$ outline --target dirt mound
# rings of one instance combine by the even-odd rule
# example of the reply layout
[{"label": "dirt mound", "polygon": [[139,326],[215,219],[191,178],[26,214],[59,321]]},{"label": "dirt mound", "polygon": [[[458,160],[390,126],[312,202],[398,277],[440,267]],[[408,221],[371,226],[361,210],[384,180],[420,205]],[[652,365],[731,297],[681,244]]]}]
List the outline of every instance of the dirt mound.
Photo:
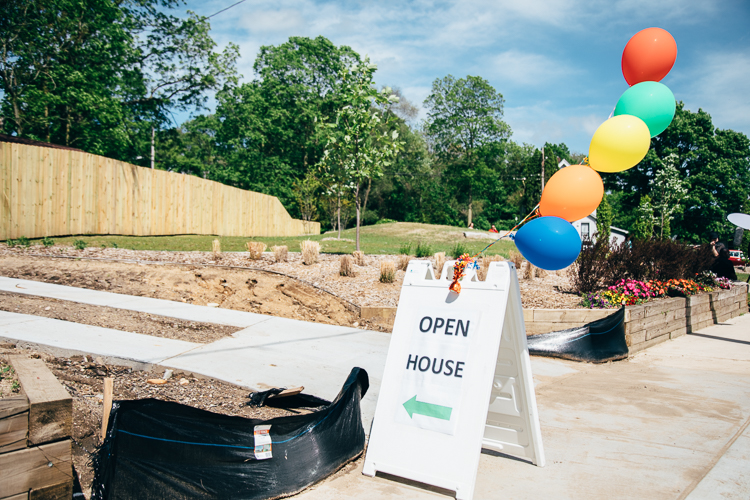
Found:
[{"label": "dirt mound", "polygon": [[350,326],[359,322],[358,312],[348,303],[330,294],[295,279],[263,272],[200,266],[145,265],[126,263],[7,255],[0,257],[0,275],[10,277],[112,292],[116,293],[177,301],[199,305],[214,305],[225,308],[322,323]]}]

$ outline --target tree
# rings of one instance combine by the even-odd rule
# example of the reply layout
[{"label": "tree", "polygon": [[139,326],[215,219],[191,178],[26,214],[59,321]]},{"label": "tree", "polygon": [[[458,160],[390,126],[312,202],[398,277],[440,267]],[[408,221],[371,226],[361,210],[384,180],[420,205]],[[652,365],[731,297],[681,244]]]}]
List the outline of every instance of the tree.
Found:
[{"label": "tree", "polygon": [[477,185],[483,181],[482,176],[488,170],[477,160],[477,150],[482,146],[506,140],[511,134],[510,127],[502,121],[504,98],[486,80],[477,76],[468,76],[464,79],[455,79],[451,74],[441,79],[436,79],[433,83],[431,92],[424,103],[428,110],[426,132],[436,153],[450,166],[451,181],[465,190],[467,199],[467,224],[471,224],[474,193]]},{"label": "tree", "polygon": [[214,52],[215,44],[209,33],[210,25],[207,18],[188,12],[189,18],[184,20],[169,16],[158,16],[146,36],[147,43],[143,45],[139,65],[139,69],[143,76],[143,83],[147,93],[130,103],[143,105],[151,117],[151,133],[150,166],[154,169],[155,157],[155,130],[158,124],[166,122],[168,113],[174,110],[182,111],[203,106],[207,98],[206,91],[217,90],[227,82],[235,82],[235,64],[240,52],[237,45],[230,43],[221,54]]},{"label": "tree", "polygon": [[726,240],[734,231],[726,219],[726,214],[738,211],[750,193],[750,142],[744,134],[730,130],[719,130],[714,127],[709,114],[701,109],[695,112],[684,109],[684,103],[678,102],[674,119],[666,130],[651,140],[651,148],[642,162],[635,167],[625,171],[603,176],[606,189],[623,192],[616,215],[615,224],[626,228],[634,223],[633,215],[642,195],[651,195],[656,176],[672,153],[677,157],[672,162],[688,191],[680,204],[684,209],[675,211],[671,227],[672,233],[682,240],[698,242],[705,239],[708,231],[717,231]]},{"label": "tree", "polygon": [[306,174],[304,178],[295,180],[293,187],[295,193],[302,218],[305,223],[307,232],[309,232],[309,222],[317,218],[317,195],[321,185],[314,172],[311,171]]},{"label": "tree", "polygon": [[612,208],[607,199],[607,195],[605,193],[601,202],[597,209],[596,214],[597,239],[604,239],[605,241],[609,241],[611,233],[611,227],[614,215],[612,209]]},{"label": "tree", "polygon": [[649,240],[653,235],[654,221],[653,212],[653,208],[651,204],[651,198],[647,195],[643,195],[640,200],[639,205],[636,210],[636,219],[631,228],[631,234],[634,240]]},{"label": "tree", "polygon": [[677,155],[672,153],[665,160],[662,167],[656,174],[654,178],[651,182],[651,192],[653,196],[653,206],[656,219],[656,224],[659,228],[659,238],[671,238],[671,222],[674,218],[674,214],[681,213],[683,208],[680,203],[687,193],[687,189],[685,186],[675,165],[678,159]]},{"label": "tree", "polygon": [[200,105],[205,98],[205,90],[219,87],[221,81],[232,75],[237,49],[232,43],[221,55],[214,52],[207,19],[191,13],[186,20],[169,15],[168,10],[180,4],[174,0],[8,0],[0,10],[0,125],[5,133],[77,147],[89,152],[137,163],[144,157],[147,145],[154,142],[154,125],[166,124],[169,111]]},{"label": "tree", "polygon": [[335,123],[327,124],[328,137],[325,150],[320,166],[326,173],[341,172],[344,177],[338,184],[347,183],[352,191],[356,209],[356,250],[360,251],[360,230],[362,206],[367,202],[372,178],[380,176],[383,168],[391,164],[395,155],[402,145],[398,138],[398,131],[388,126],[389,116],[376,109],[377,104],[383,106],[390,101],[394,103],[397,98],[386,88],[379,92],[374,86],[373,75],[377,67],[366,57],[364,61],[342,71],[342,86],[339,92],[341,107],[337,110]]}]

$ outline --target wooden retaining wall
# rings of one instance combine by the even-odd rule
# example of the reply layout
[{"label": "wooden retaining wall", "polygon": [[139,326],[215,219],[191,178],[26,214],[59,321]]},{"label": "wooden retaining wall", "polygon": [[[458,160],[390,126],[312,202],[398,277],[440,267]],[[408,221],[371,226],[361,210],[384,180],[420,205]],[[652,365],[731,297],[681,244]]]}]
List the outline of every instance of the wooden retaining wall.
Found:
[{"label": "wooden retaining wall", "polygon": [[[627,306],[625,313],[625,327],[626,341],[631,353],[634,353],[664,341],[694,332],[748,312],[748,284],[737,284],[730,289],[697,295],[686,298],[672,298],[662,299],[635,306]],[[578,327],[603,318],[613,313],[615,309],[534,309],[528,308],[523,311],[527,336]],[[393,328],[397,307],[362,307],[360,317],[374,324],[388,329]]]},{"label": "wooden retaining wall", "polygon": [[73,476],[71,449],[72,419],[72,398],[42,361],[21,356],[11,356],[10,361],[19,379],[22,391],[21,395],[9,398],[0,399],[0,500],[47,500],[72,498]]},{"label": "wooden retaining wall", "polygon": [[24,236],[30,238],[81,234],[154,235],[207,234],[226,236],[293,236],[320,233],[320,223],[292,219],[277,197],[243,190],[193,176],[141,167],[84,152],[0,142],[0,240]]}]

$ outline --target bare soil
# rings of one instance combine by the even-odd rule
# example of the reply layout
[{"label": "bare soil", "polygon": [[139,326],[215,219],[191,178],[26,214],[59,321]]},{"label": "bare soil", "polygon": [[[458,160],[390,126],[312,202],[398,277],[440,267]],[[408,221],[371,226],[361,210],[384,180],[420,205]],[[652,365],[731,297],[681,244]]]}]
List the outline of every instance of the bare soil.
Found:
[{"label": "bare soil", "polygon": [[[390,327],[360,320],[357,306],[397,306],[404,270],[398,270],[394,284],[379,283],[380,262],[387,260],[398,261],[398,256],[366,256],[365,266],[355,266],[355,277],[339,276],[339,255],[321,255],[318,264],[303,265],[299,253],[290,253],[288,262],[274,262],[272,254],[266,252],[260,260],[250,260],[246,253],[170,252],[136,251],[117,249],[88,249],[80,251],[67,247],[37,248],[0,248],[0,275],[10,277],[154,298],[247,311],[294,319],[388,331]],[[114,377],[114,400],[154,397],[220,413],[265,419],[292,413],[272,408],[253,408],[246,406],[249,389],[177,372],[163,385],[150,384],[147,380],[163,377],[164,373],[138,371],[128,367],[107,365],[93,355],[58,358],[10,344],[0,344],[0,365],[9,354],[24,354],[43,359],[74,398],[74,464],[87,499],[93,475],[88,458],[98,444],[102,417],[103,377]],[[237,328],[186,321],[106,307],[0,292],[0,310],[35,315],[132,332],[199,343],[211,342],[235,332]],[[578,306],[579,298],[568,292],[570,285],[566,272],[550,273],[535,279],[523,278],[524,270],[522,266],[519,272],[523,307],[569,308]],[[356,460],[343,468],[336,476],[356,468]]]},{"label": "bare soil", "polygon": [[101,359],[91,355],[60,358],[11,344],[0,344],[0,367],[7,366],[9,355],[20,354],[44,360],[46,364],[73,397],[73,463],[86,498],[90,498],[90,490],[94,472],[90,462],[91,455],[101,443],[100,439],[103,408],[103,378],[111,376],[114,380],[114,400],[154,398],[176,402],[217,413],[257,419],[266,419],[297,414],[306,410],[288,410],[266,407],[258,408],[247,406],[249,389],[208,378],[201,378],[175,371],[165,384],[157,385],[146,382],[150,379],[161,379],[165,372],[139,371],[128,367],[103,364]]},{"label": "bare soil", "polygon": [[83,304],[50,298],[31,296],[0,291],[0,310],[11,312],[38,316],[135,333],[198,343],[211,343],[241,329],[236,327],[189,321],[108,307]]}]

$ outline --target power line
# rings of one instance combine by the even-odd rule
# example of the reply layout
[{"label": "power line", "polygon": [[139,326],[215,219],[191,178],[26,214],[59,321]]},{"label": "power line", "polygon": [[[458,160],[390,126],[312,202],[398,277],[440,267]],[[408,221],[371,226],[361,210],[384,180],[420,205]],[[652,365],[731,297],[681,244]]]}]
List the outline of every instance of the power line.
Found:
[{"label": "power line", "polygon": [[235,6],[240,4],[246,1],[247,0],[241,0],[237,2],[213,14],[207,17],[209,18],[209,19],[221,13],[234,7]]}]

